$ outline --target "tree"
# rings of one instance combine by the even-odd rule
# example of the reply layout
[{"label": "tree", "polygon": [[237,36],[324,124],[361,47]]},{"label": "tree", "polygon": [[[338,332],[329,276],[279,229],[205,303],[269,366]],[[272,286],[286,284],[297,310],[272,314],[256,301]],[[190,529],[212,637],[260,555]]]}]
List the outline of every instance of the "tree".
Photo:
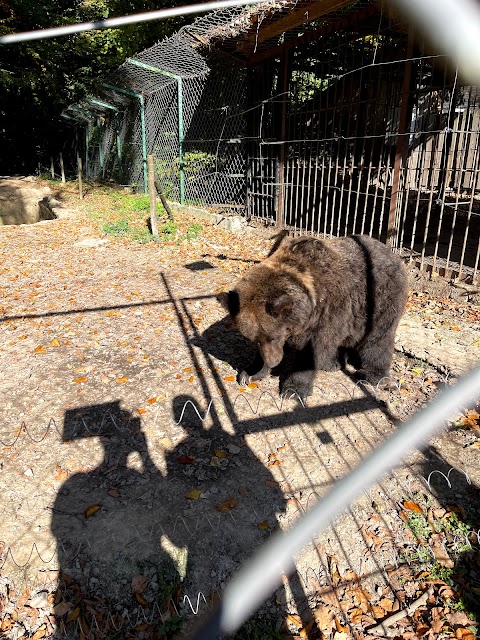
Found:
[{"label": "tree", "polygon": [[[0,174],[30,173],[41,163],[46,164],[50,155],[55,155],[72,135],[72,128],[66,125],[60,115],[64,108],[87,93],[92,85],[117,67],[128,57],[176,31],[186,20],[177,18],[164,21],[152,22],[115,29],[106,29],[50,39],[7,45],[0,47],[0,134],[3,139],[0,154]],[[27,0],[0,0],[0,34],[4,34],[88,21],[92,21],[159,8],[160,3],[153,0],[42,0],[38,4]]]}]

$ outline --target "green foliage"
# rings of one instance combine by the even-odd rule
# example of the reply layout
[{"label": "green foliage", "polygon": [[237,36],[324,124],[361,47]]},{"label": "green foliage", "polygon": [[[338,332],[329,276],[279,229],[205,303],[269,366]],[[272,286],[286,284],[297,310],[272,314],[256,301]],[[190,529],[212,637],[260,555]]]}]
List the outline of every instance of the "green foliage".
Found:
[{"label": "green foliage", "polygon": [[103,226],[103,232],[108,235],[119,236],[126,236],[130,230],[129,226],[128,221],[122,219],[119,220],[114,222],[106,222]]},{"label": "green foliage", "polygon": [[202,225],[201,225],[197,223],[194,223],[190,225],[189,226],[186,233],[186,239],[189,240],[196,239],[200,233],[203,229]]},{"label": "green foliage", "polygon": [[[171,34],[191,18],[177,18],[118,28],[89,31],[74,35],[3,46],[0,70],[0,125],[3,130],[0,163],[0,173],[33,172],[39,161],[46,166],[50,154],[55,156],[73,136],[73,128],[59,116],[67,105],[79,100],[91,89],[93,83],[108,75],[129,57]],[[164,0],[160,2],[153,0],[79,0],[73,3],[66,0],[42,0],[35,2],[28,0],[17,0],[0,4],[0,35],[81,22],[94,21],[158,8],[169,3]]]},{"label": "green foliage", "polygon": [[[165,197],[169,199],[174,199],[178,198],[180,179],[180,160],[178,156],[172,161],[157,156],[162,156],[162,150],[157,148],[155,162],[155,172],[160,178]],[[217,162],[215,155],[199,150],[192,150],[184,154],[184,161],[183,166],[186,180],[192,180],[215,171]]]},{"label": "green foliage", "polygon": [[159,228],[159,234],[163,236],[165,240],[166,239],[173,239],[177,235],[178,231],[176,224],[170,220]]},{"label": "green foliage", "polygon": [[429,537],[432,532],[432,529],[423,514],[415,512],[409,512],[408,514],[407,525],[417,540],[424,542],[428,540]]}]

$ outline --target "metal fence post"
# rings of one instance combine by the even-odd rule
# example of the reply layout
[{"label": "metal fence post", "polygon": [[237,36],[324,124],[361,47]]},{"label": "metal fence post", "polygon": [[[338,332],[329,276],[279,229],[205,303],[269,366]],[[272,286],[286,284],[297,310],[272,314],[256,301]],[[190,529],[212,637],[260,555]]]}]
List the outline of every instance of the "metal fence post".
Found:
[{"label": "metal fence post", "polygon": [[157,67],[144,63],[133,58],[128,58],[127,62],[134,65],[166,76],[176,80],[177,84],[177,97],[178,119],[178,133],[179,155],[179,174],[180,196],[180,203],[184,205],[185,195],[184,155],[183,146],[184,139],[183,112],[183,90],[182,77],[178,75],[163,70]]},{"label": "metal fence post", "polygon": [[141,129],[142,143],[143,174],[144,178],[144,193],[148,194],[148,182],[147,159],[146,129],[145,122],[145,107],[144,98],[141,94],[106,83],[103,83],[104,87],[113,91],[137,98],[139,100],[140,108]]}]

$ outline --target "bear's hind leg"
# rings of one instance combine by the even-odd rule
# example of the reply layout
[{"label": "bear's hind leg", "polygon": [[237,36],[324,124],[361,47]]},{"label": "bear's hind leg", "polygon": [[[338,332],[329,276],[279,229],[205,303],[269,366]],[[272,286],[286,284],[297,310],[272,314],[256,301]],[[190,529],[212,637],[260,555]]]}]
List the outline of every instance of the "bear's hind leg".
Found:
[{"label": "bear's hind leg", "polygon": [[390,368],[394,350],[394,336],[391,332],[375,339],[369,338],[358,350],[361,366],[357,371],[355,377],[359,380],[365,380],[375,385],[384,378],[389,377]]}]

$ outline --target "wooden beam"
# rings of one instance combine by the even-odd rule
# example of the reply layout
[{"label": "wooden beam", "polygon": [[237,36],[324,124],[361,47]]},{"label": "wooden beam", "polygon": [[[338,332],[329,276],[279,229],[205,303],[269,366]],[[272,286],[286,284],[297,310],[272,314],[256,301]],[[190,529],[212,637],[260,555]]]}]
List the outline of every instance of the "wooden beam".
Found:
[{"label": "wooden beam", "polygon": [[255,28],[251,34],[237,45],[236,51],[241,53],[263,42],[267,41],[284,33],[320,18],[351,3],[351,0],[317,0],[309,6],[303,6],[289,13],[284,17],[273,22],[268,23],[265,27]]},{"label": "wooden beam", "polygon": [[280,59],[284,53],[292,49],[317,40],[321,37],[337,31],[343,30],[357,25],[372,16],[378,13],[378,8],[376,4],[372,3],[363,8],[336,19],[331,20],[315,29],[310,30],[297,38],[289,40],[281,45],[276,46],[260,53],[250,56],[247,61],[248,66],[255,66],[269,59]]},{"label": "wooden beam", "polygon": [[405,135],[407,130],[407,118],[409,105],[412,73],[412,63],[411,59],[413,55],[414,39],[413,31],[410,29],[408,36],[402,91],[398,130],[391,197],[387,233],[387,244],[392,248],[396,247],[397,239],[396,217],[398,196],[399,194],[401,169],[404,166],[408,151],[408,137]]}]

